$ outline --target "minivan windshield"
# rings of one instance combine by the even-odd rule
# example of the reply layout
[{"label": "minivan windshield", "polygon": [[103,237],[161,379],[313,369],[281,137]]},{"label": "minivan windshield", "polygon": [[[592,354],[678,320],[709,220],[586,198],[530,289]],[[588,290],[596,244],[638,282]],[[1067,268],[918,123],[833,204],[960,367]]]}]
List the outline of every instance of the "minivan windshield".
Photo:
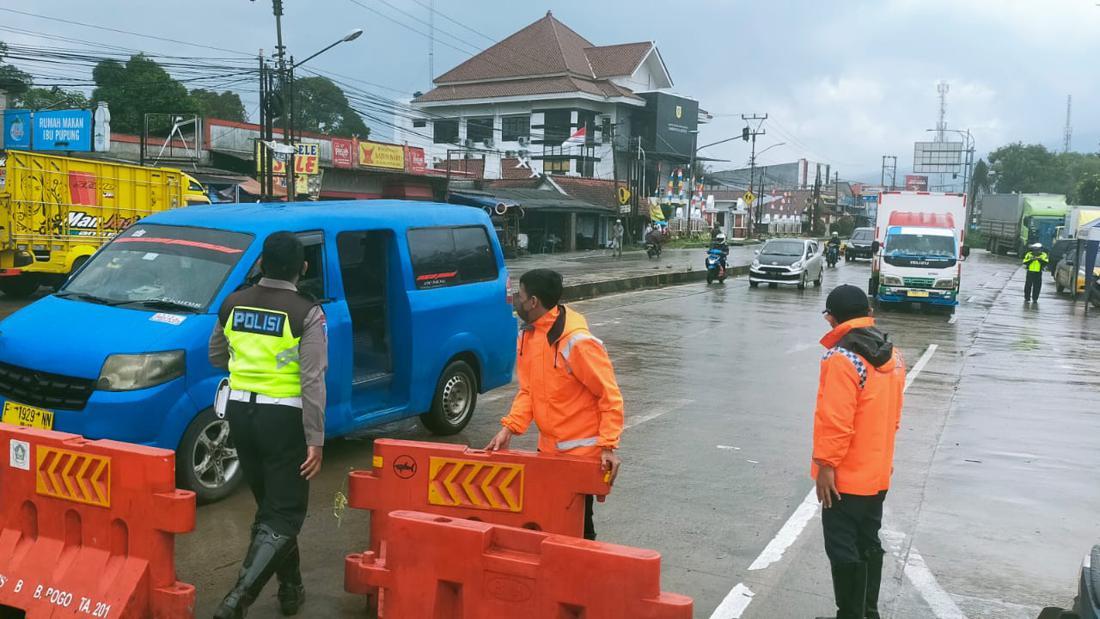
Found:
[{"label": "minivan windshield", "polygon": [[854,231],[851,237],[851,241],[864,242],[871,242],[873,235],[873,230],[868,228],[861,228]]},{"label": "minivan windshield", "polygon": [[805,245],[802,241],[784,240],[768,240],[765,244],[761,251],[761,254],[777,256],[802,256],[805,250]]},{"label": "minivan windshield", "polygon": [[206,309],[253,239],[251,235],[220,230],[150,224],[138,224],[129,228],[100,250],[57,294],[65,298],[109,305],[123,305],[161,311],[201,312]]}]

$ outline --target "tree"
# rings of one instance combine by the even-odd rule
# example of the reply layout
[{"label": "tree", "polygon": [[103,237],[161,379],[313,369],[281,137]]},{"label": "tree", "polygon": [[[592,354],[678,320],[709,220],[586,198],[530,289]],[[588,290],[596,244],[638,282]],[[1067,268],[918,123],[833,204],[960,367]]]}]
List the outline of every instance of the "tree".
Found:
[{"label": "tree", "polygon": [[370,130],[365,124],[360,116],[351,106],[342,90],[326,77],[311,77],[294,80],[294,95],[295,129],[339,136],[365,138],[369,136]]},{"label": "tree", "polygon": [[1093,173],[1085,176],[1078,182],[1075,188],[1076,204],[1089,205],[1100,205],[1100,173]]},{"label": "tree", "polygon": [[6,43],[0,42],[0,92],[5,92],[14,97],[18,97],[29,89],[32,82],[30,75],[16,67],[2,62],[7,53],[8,49]]},{"label": "tree", "polygon": [[238,94],[228,91],[220,93],[203,89],[195,89],[190,92],[190,96],[200,116],[207,118],[215,118],[228,121],[245,122],[246,118],[245,108]]},{"label": "tree", "polygon": [[121,133],[141,133],[144,127],[144,117],[146,113],[196,113],[197,109],[187,90],[181,83],[174,79],[157,63],[141,54],[133,55],[124,65],[114,60],[103,60],[93,68],[93,79],[96,85],[93,95],[93,102],[106,101],[111,108],[112,130]]},{"label": "tree", "polygon": [[14,99],[15,103],[20,107],[33,110],[56,109],[88,109],[91,105],[86,96],[81,92],[64,90],[55,85],[49,88],[32,87]]},{"label": "tree", "polygon": [[968,203],[974,204],[979,193],[988,193],[992,190],[988,164],[983,159],[979,159],[972,171],[969,193]]},{"label": "tree", "polygon": [[1026,145],[1015,143],[997,149],[989,154],[989,164],[995,176],[994,189],[999,193],[1035,193],[1040,192],[1063,193],[1067,178],[1064,167],[1059,164],[1057,156],[1041,145]]}]

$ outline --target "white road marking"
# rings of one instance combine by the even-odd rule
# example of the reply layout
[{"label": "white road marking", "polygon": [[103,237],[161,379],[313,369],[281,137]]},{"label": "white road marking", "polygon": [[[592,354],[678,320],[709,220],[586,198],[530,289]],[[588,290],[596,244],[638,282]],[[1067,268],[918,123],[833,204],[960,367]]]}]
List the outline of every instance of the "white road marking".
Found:
[{"label": "white road marking", "polygon": [[971,296],[966,299],[966,303],[971,303],[975,297],[973,296]]},{"label": "white road marking", "polygon": [[624,430],[637,426],[657,418],[668,413],[681,409],[694,403],[694,400],[684,400],[674,405],[664,407],[656,410],[645,415],[628,419],[624,426]]},{"label": "white road marking", "polygon": [[937,619],[967,619],[965,615],[946,591],[942,588],[916,548],[910,547],[907,557],[904,562],[904,571],[909,580],[921,595],[929,606]]},{"label": "white road marking", "polygon": [[930,344],[924,353],[914,366],[909,370],[904,388],[906,392],[908,389],[926,365],[938,348],[938,344]]},{"label": "white road marking", "polygon": [[748,587],[741,583],[739,583],[729,592],[720,604],[711,615],[711,619],[733,619],[740,618],[745,610],[752,601],[754,594]]},{"label": "white road marking", "polygon": [[723,445],[718,445],[716,446],[718,449],[729,450],[740,450],[740,448],[735,446]]},{"label": "white road marking", "polygon": [[[764,569],[780,560],[785,552],[798,538],[809,522],[817,515],[819,506],[816,495],[816,488],[811,488],[806,496],[776,535],[761,552],[748,569],[752,571]],[[915,549],[910,548],[909,557],[913,564],[906,563],[905,573],[932,608],[938,619],[966,619],[947,593],[938,584],[935,578]],[[742,583],[737,583],[711,615],[709,619],[739,619],[752,601],[752,592]],[[903,391],[907,391],[939,347],[935,344],[930,344],[918,361],[909,371]],[[953,608],[956,614],[951,614]]]},{"label": "white road marking", "polygon": [[816,489],[813,487],[776,535],[761,552],[748,569],[752,571],[764,569],[781,559],[784,553],[797,539],[806,526],[817,512],[819,505],[816,495]]}]

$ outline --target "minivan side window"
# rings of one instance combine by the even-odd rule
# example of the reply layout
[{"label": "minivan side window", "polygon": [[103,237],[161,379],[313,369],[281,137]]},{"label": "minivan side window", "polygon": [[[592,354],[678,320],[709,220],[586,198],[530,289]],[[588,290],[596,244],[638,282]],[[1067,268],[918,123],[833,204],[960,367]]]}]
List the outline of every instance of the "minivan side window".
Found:
[{"label": "minivan side window", "polygon": [[498,266],[487,232],[483,226],[466,226],[462,227],[443,227],[410,229],[407,234],[410,256],[413,268],[415,282],[418,289],[445,287],[494,280],[498,277]]}]

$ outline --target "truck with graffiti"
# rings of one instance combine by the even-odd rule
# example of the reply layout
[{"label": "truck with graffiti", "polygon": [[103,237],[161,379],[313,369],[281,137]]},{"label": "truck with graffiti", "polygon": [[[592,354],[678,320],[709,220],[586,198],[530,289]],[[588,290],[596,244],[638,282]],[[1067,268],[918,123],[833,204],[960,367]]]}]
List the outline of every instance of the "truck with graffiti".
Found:
[{"label": "truck with graffiti", "polygon": [[102,245],[128,226],[152,213],[191,204],[210,204],[201,183],[178,169],[148,167],[93,159],[80,159],[33,152],[9,150],[0,152],[0,292],[9,297],[26,297],[42,286],[58,286]]}]

